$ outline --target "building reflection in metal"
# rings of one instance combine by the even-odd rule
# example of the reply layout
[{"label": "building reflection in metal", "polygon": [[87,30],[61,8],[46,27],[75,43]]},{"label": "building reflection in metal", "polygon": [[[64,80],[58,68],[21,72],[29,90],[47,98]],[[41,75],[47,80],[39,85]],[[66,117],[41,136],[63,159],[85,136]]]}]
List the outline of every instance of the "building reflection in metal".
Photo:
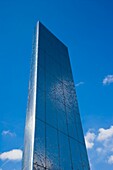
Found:
[{"label": "building reflection in metal", "polygon": [[63,80],[62,82],[64,83],[57,83],[53,85],[55,86],[51,87],[50,92],[50,97],[52,101],[53,99],[53,102],[56,100],[59,102],[55,104],[57,104],[57,107],[61,107],[61,109],[63,109],[63,105],[64,101],[66,104],[70,109],[70,111],[73,106],[74,108],[75,103],[77,103],[74,84],[72,81],[67,81]]}]

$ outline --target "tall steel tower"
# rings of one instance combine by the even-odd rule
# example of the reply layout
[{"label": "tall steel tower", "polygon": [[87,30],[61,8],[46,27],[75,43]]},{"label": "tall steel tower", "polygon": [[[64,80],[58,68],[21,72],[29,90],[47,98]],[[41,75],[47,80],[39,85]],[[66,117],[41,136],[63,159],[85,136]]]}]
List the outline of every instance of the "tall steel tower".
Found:
[{"label": "tall steel tower", "polygon": [[88,170],[90,169],[87,155],[81,123],[77,100],[73,78],[70,63],[68,51],[67,47],[59,40],[44,26],[39,22],[38,22],[36,27],[36,31],[34,39],[32,60],[30,77],[29,88],[28,103],[26,120],[25,133],[25,141],[23,159],[23,170]]}]

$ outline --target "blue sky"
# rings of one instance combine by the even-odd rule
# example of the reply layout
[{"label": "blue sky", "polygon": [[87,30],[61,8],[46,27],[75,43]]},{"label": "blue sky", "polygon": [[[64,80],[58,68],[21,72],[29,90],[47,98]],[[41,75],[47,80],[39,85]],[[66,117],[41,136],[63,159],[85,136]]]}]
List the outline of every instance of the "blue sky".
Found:
[{"label": "blue sky", "polygon": [[83,125],[84,133],[87,145],[89,158],[92,170],[113,170],[113,88],[113,0],[67,0],[63,1],[59,0],[31,0],[14,0],[5,0],[0,2],[0,87],[0,142],[0,166],[0,170],[21,170],[21,158],[23,146],[24,127],[26,111],[30,63],[32,46],[32,39],[35,25],[39,19],[48,28],[63,42],[68,46],[74,79],[75,80],[79,106]]}]

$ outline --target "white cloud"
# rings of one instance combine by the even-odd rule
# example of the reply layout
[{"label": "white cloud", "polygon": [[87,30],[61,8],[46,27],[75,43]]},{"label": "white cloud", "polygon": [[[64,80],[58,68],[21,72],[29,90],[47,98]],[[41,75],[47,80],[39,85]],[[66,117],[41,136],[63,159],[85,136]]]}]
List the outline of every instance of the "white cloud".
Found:
[{"label": "white cloud", "polygon": [[111,155],[108,159],[108,163],[111,164],[113,164],[113,155]]},{"label": "white cloud", "polygon": [[84,82],[80,82],[74,85],[76,86],[77,87],[84,84]]},{"label": "white cloud", "polygon": [[98,131],[99,133],[97,137],[98,142],[99,141],[103,141],[108,139],[112,137],[113,137],[113,126],[112,126],[108,129],[100,128]]},{"label": "white cloud", "polygon": [[88,149],[92,149],[94,145],[94,141],[96,136],[93,132],[88,131],[85,136],[85,141],[87,150]]},{"label": "white cloud", "polygon": [[102,147],[101,149],[100,147],[95,150],[99,153],[103,152],[102,151]]},{"label": "white cloud", "polygon": [[113,165],[113,125],[111,126],[110,127],[105,129],[106,128],[99,128],[97,132],[93,133],[94,129],[93,130],[89,129],[89,130],[86,134],[85,138],[86,146],[88,150],[89,158],[90,158],[92,163],[95,161],[97,162],[106,163]]},{"label": "white cloud", "polygon": [[9,130],[5,130],[3,131],[2,132],[3,137],[4,136],[8,135],[14,137],[12,136],[16,136],[17,135]]},{"label": "white cloud", "polygon": [[113,83],[113,75],[107,75],[103,80],[103,85],[108,85],[112,83]]},{"label": "white cloud", "polygon": [[13,150],[6,152],[1,153],[0,156],[0,158],[3,162],[5,160],[18,161],[22,159],[22,150],[18,149],[13,149]]}]

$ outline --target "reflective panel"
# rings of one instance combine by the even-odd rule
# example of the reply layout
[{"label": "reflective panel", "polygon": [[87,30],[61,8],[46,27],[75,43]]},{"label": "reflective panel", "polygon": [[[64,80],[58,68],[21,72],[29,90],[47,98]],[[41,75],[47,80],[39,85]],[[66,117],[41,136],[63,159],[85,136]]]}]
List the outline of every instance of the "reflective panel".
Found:
[{"label": "reflective panel", "polygon": [[45,121],[45,92],[43,91],[39,88],[37,88],[37,100],[36,109],[37,113],[36,116],[36,120],[38,118],[43,121]]},{"label": "reflective panel", "polygon": [[69,144],[69,140],[67,136],[61,133],[59,133],[60,148],[60,165],[61,169],[66,170],[71,170],[72,168],[71,162],[71,158]]},{"label": "reflective panel", "polygon": [[43,92],[45,89],[45,69],[44,68],[39,66],[38,69],[38,76],[39,74],[37,81],[37,85]]},{"label": "reflective panel", "polygon": [[40,47],[39,50],[38,54],[39,53],[38,55],[40,56],[38,62],[38,66],[43,67],[41,68],[45,68],[46,60],[46,54],[44,50]]},{"label": "reflective panel", "polygon": [[80,146],[81,154],[82,162],[82,166],[84,169],[85,170],[90,170],[89,166],[88,161],[87,155],[86,148],[85,146],[81,144]]},{"label": "reflective panel", "polygon": [[40,166],[45,168],[46,165],[45,160],[46,162],[45,155],[45,141],[46,143],[45,136],[45,124],[39,120],[37,118],[36,120],[36,124],[35,135],[35,139],[34,152],[34,156],[33,163],[34,169],[38,168]]},{"label": "reflective panel", "polygon": [[77,140],[78,140],[78,136],[77,131],[75,119],[75,114],[73,110],[71,112],[70,108],[67,107],[66,109],[67,115],[67,120],[68,126],[69,136]]},{"label": "reflective panel", "polygon": [[57,115],[58,119],[57,117],[58,121],[58,129],[63,133],[67,135],[68,135],[67,127],[66,114],[62,109],[58,109],[60,110],[57,110]]},{"label": "reflective panel", "polygon": [[59,168],[59,161],[58,146],[58,141],[57,134],[57,130],[47,125],[46,128],[47,133],[46,140],[47,144],[46,145],[46,167],[49,169],[53,169],[58,170]]},{"label": "reflective panel", "polygon": [[49,96],[46,96],[46,122],[51,125],[57,128],[57,116],[56,118],[57,114],[56,116],[56,110],[55,103],[51,100]]},{"label": "reflective panel", "polygon": [[72,158],[73,166],[74,170],[82,170],[83,169],[82,166],[82,159],[80,149],[80,143],[73,139],[70,140],[70,141],[72,153]]},{"label": "reflective panel", "polygon": [[85,145],[83,133],[82,127],[81,123],[80,116],[79,114],[76,114],[76,125],[78,136],[78,140]]}]

